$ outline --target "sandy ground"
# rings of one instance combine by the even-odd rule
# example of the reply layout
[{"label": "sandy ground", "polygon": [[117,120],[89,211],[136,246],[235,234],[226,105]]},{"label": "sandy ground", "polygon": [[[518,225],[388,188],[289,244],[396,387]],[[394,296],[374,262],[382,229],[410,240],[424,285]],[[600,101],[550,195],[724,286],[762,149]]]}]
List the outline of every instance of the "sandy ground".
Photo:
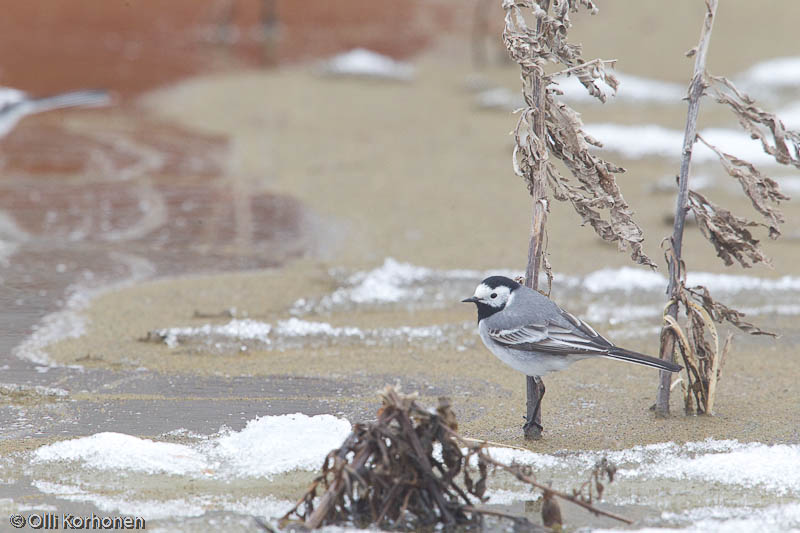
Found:
[{"label": "sandy ground", "polygon": [[[91,323],[86,336],[52,345],[50,353],[57,362],[71,364],[90,356],[92,365],[131,369],[141,366],[167,373],[184,372],[217,375],[355,376],[364,393],[333,399],[339,410],[350,415],[370,413],[376,405],[372,391],[396,380],[433,388],[437,393],[452,396],[466,434],[522,445],[519,428],[524,406],[524,379],[493,358],[478,341],[462,354],[449,350],[403,351],[365,346],[225,354],[197,353],[138,341],[150,331],[159,327],[205,323],[192,317],[195,311],[210,313],[233,307],[251,317],[269,321],[287,317],[290,304],[300,297],[315,297],[334,289],[327,267],[372,268],[388,256],[435,268],[487,268],[525,264],[529,201],[522,184],[510,171],[510,114],[475,111],[469,94],[459,87],[470,71],[428,60],[421,63],[418,81],[409,85],[315,78],[305,68],[266,73],[252,72],[195,79],[147,97],[144,104],[149,111],[199,132],[230,135],[240,173],[277,192],[301,198],[310,209],[347,229],[347,238],[324,260],[310,258],[273,271],[158,281],[102,296],[86,311]],[[546,439],[531,446],[542,451],[629,446],[668,440],[695,440],[707,437],[770,441],[797,440],[796,407],[800,399],[792,381],[800,367],[787,342],[740,340],[728,362],[715,417],[685,418],[682,413],[658,422],[647,409],[654,399],[654,372],[604,361],[582,363],[549,379],[545,406]],[[556,272],[584,273],[602,266],[625,266],[629,259],[595,237],[588,229],[576,230],[577,218],[563,205],[555,205],[550,220],[551,260]],[[648,193],[648,185],[672,171],[669,163],[632,163],[620,182],[648,237],[646,251],[658,261],[658,242],[666,232],[672,197]],[[456,323],[472,319],[474,310],[456,303],[444,310],[418,313],[356,311],[324,317],[333,324],[366,327]],[[687,234],[691,268],[724,271],[694,228]],[[777,268],[757,273],[773,276],[792,272],[797,243],[790,239],[768,244]],[[656,337],[629,348],[655,353]],[[789,204],[787,227],[798,226],[798,209]],[[222,104],[234,89],[241,104],[234,110]],[[726,202],[742,209],[746,203],[722,190]],[[641,110],[641,119],[664,112]],[[591,121],[595,106],[583,113]],[[327,392],[308,390],[308,398]],[[672,408],[680,413],[678,394]]]}]

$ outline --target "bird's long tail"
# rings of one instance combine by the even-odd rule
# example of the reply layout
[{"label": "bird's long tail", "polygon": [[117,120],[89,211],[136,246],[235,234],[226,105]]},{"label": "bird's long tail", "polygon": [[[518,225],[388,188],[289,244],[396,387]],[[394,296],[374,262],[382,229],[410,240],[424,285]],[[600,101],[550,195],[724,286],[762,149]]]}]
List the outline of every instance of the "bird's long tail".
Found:
[{"label": "bird's long tail", "polygon": [[621,348],[613,347],[605,357],[652,367],[671,372],[679,372],[683,367],[674,363],[658,358],[642,354]]},{"label": "bird's long tail", "polygon": [[109,94],[106,90],[96,89],[98,90],[81,90],[32,100],[35,112],[38,112],[68,107],[83,106],[99,106],[108,105],[111,101]]}]

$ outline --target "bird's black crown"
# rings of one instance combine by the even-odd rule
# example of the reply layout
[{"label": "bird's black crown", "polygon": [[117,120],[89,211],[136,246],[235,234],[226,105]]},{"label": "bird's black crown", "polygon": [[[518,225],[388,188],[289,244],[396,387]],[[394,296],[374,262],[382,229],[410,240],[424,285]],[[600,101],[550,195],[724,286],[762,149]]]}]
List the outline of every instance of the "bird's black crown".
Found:
[{"label": "bird's black crown", "polygon": [[482,283],[491,288],[494,289],[500,286],[504,286],[509,288],[511,292],[520,287],[520,284],[509,278],[502,276],[491,276],[484,279]]}]

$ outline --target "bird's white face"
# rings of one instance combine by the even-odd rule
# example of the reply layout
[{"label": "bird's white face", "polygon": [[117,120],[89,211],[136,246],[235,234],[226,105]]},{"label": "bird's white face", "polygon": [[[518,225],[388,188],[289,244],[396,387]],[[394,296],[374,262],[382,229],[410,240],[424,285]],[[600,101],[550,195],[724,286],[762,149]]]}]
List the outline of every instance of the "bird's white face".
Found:
[{"label": "bird's white face", "polygon": [[492,288],[482,283],[475,289],[474,298],[478,300],[482,303],[496,308],[503,307],[508,301],[511,291],[508,287],[502,285],[495,288]]}]

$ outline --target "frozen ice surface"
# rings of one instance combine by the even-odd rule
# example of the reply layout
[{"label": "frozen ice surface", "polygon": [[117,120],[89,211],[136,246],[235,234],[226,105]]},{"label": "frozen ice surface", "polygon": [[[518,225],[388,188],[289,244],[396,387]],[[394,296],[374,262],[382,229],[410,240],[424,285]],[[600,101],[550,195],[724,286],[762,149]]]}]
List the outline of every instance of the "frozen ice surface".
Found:
[{"label": "frozen ice surface", "polygon": [[43,493],[55,496],[62,500],[91,503],[101,511],[110,513],[115,512],[126,515],[143,516],[147,520],[154,520],[173,517],[186,517],[201,516],[209,510],[211,502],[209,498],[195,495],[188,499],[184,498],[164,500],[144,500],[132,498],[127,494],[117,494],[111,495],[103,494],[98,491],[87,490],[75,484],[46,482],[37,480],[32,483],[35,488]]},{"label": "frozen ice surface", "polygon": [[492,447],[488,450],[493,458],[508,463],[515,462],[553,473],[557,471],[581,471],[591,469],[599,459],[605,457],[618,466],[617,476],[622,480],[655,479],[689,480],[699,482],[724,484],[743,489],[756,489],[769,492],[777,496],[800,496],[800,445],[751,443],[741,443],[736,440],[708,440],[681,444],[668,442],[617,450],[577,452],[552,455],[501,447]]},{"label": "frozen ice surface", "polygon": [[403,81],[411,81],[414,76],[414,70],[412,66],[366,49],[357,48],[347,52],[341,53],[322,63],[319,67],[319,72],[325,75],[369,77]]}]

